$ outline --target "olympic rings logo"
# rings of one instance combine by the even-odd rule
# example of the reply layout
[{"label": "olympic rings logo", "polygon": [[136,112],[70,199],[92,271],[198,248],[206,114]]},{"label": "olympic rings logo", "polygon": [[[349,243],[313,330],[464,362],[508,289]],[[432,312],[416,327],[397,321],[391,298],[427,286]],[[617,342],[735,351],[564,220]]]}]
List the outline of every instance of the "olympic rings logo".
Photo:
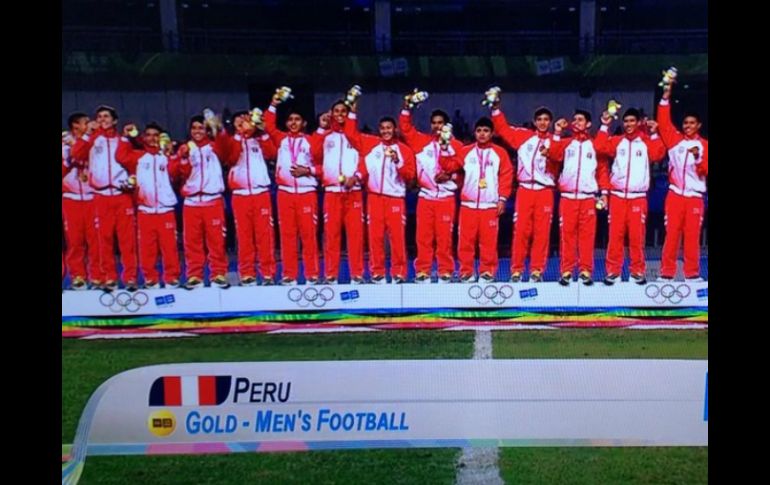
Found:
[{"label": "olympic rings logo", "polygon": [[322,308],[335,297],[335,291],[330,287],[327,286],[320,289],[320,290],[313,287],[310,287],[303,290],[299,288],[291,288],[287,294],[287,298],[301,308],[306,308],[312,305],[317,308]]},{"label": "olympic rings logo", "polygon": [[115,294],[106,292],[101,294],[99,297],[100,304],[110,309],[111,312],[115,313],[119,313],[125,309],[127,311],[133,313],[137,312],[142,307],[148,303],[149,299],[148,295],[144,292],[140,291],[133,294],[125,291],[122,291]]},{"label": "olympic rings logo", "polygon": [[513,296],[514,292],[512,286],[505,284],[498,288],[494,285],[488,285],[482,288],[480,285],[472,285],[468,290],[468,296],[476,302],[477,304],[484,305],[490,302],[494,303],[496,305],[501,305]]},{"label": "olympic rings logo", "polygon": [[645,295],[656,303],[659,304],[663,304],[667,301],[673,304],[678,304],[691,294],[691,288],[685,284],[680,284],[676,287],[672,284],[664,284],[659,287],[655,284],[650,284],[645,289]]}]

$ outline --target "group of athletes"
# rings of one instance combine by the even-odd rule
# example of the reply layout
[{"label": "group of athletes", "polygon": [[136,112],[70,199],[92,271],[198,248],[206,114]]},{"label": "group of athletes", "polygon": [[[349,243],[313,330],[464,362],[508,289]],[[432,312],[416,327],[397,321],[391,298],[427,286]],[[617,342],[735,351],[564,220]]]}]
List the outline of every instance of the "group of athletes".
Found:
[{"label": "group of athletes", "polygon": [[[177,286],[192,289],[204,285],[204,268],[208,263],[211,286],[229,288],[225,242],[225,191],[230,191],[237,241],[238,280],[240,285],[337,284],[344,231],[351,284],[366,284],[364,266],[365,230],[368,241],[370,283],[387,283],[385,238],[390,246],[390,282],[407,283],[406,220],[405,195],[411,187],[417,186],[415,283],[494,281],[498,265],[498,225],[508,199],[515,196],[511,281],[522,281],[529,258],[529,282],[542,282],[547,259],[555,196],[559,200],[560,284],[569,285],[574,279],[592,285],[597,210],[610,210],[605,285],[619,281],[628,237],[630,280],[645,285],[645,228],[651,165],[668,157],[669,186],[665,204],[665,237],[659,278],[669,281],[675,277],[678,252],[683,241],[684,273],[688,280],[700,279],[700,238],[708,169],[708,142],[700,135],[701,121],[696,113],[687,113],[678,129],[670,119],[672,83],[665,86],[655,120],[645,120],[634,107],[622,113],[622,134],[611,136],[612,110],[601,113],[596,133],[591,113],[577,109],[570,119],[555,119],[545,106],[533,112],[533,129],[508,125],[498,92],[489,98],[490,116],[475,121],[472,143],[463,145],[452,134],[448,115],[439,109],[430,114],[431,133],[422,133],[414,127],[413,110],[423,98],[418,91],[406,96],[399,118],[381,117],[376,135],[359,132],[357,117],[358,95],[347,95],[319,117],[319,128],[308,135],[306,117],[288,105],[284,129],[278,127],[277,110],[288,98],[288,88],[277,89],[268,109],[234,112],[232,134],[223,128],[222,121],[209,110],[190,119],[188,140],[174,143],[159,124],[119,126],[115,108],[100,105],[93,120],[83,112],[71,114],[62,139],[62,209],[67,250],[62,256],[62,279],[68,272],[71,289],[115,290],[121,282],[129,292],[138,288],[140,269],[146,288]],[[184,283],[182,279],[175,211],[179,194],[183,199]],[[283,278],[277,279],[274,225],[278,223]],[[323,217],[323,275],[320,270],[317,226]],[[513,162],[506,148],[491,141],[494,135],[517,154]],[[452,231],[458,223],[457,273]],[[318,213],[319,191],[323,191],[323,214]],[[270,197],[277,193],[277,219]],[[118,274],[115,240],[123,272]],[[431,271],[435,260],[438,272],[434,281]],[[300,276],[300,250],[304,273]]]}]

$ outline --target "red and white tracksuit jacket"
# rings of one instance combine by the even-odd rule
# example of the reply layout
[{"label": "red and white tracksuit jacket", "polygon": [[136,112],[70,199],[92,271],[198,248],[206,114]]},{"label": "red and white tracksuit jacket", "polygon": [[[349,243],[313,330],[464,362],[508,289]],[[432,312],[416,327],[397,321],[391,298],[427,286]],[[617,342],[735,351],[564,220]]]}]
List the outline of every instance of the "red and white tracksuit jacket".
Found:
[{"label": "red and white tracksuit jacket", "polygon": [[225,247],[226,228],[223,193],[224,185],[222,166],[220,158],[225,153],[207,139],[200,143],[193,142],[187,157],[180,159],[180,176],[182,185],[181,192],[184,197],[183,216],[183,231],[186,272],[187,278],[194,277],[203,280],[207,250],[212,276],[226,275],[228,265]]},{"label": "red and white tracksuit jacket", "polygon": [[179,256],[177,246],[177,236],[176,219],[174,209],[178,200],[171,184],[179,177],[180,161],[175,157],[169,158],[156,147],[147,147],[139,150],[133,149],[127,138],[121,138],[115,158],[132,174],[136,175],[137,187],[139,260],[145,282],[159,282],[159,276],[156,266],[159,249],[162,256],[164,281],[168,282],[177,281],[180,275]]},{"label": "red and white tracksuit jacket", "polygon": [[552,145],[549,152],[549,158],[562,166],[558,182],[561,198],[559,208],[560,246],[560,273],[573,272],[577,265],[580,272],[593,272],[593,254],[595,242],[596,220],[595,195],[601,190],[608,191],[610,187],[609,182],[609,168],[605,158],[599,158],[592,139],[586,132],[578,133],[572,138],[562,138],[558,135],[554,135]]},{"label": "red and white tracksuit jacket", "polygon": [[[437,261],[439,275],[452,275],[455,267],[452,248],[452,235],[455,222],[455,194],[462,183],[462,178],[457,173],[453,174],[453,179],[438,184],[434,179],[442,170],[440,163],[440,149],[438,135],[431,135],[420,132],[413,125],[410,110],[402,110],[399,120],[399,128],[407,144],[415,152],[417,179],[420,189],[417,207],[416,241],[417,245],[417,256],[415,262],[416,273],[430,273],[434,257]],[[453,138],[450,143],[456,153],[462,148],[462,144]]]},{"label": "red and white tracksuit jacket", "polygon": [[[277,149],[276,173],[281,251],[283,266],[283,276],[296,280],[299,276],[297,245],[298,234],[302,245],[305,279],[319,278],[317,235],[318,218],[317,209],[318,200],[317,195],[318,178],[322,176],[322,161],[312,158],[314,139],[311,143],[311,137],[303,133],[288,133],[278,130],[276,124],[276,108],[270,105],[264,116],[265,128]],[[311,174],[307,176],[295,177],[289,172],[292,166],[309,167]]]},{"label": "red and white tracksuit jacket", "polygon": [[85,163],[75,164],[72,158],[70,145],[62,143],[62,212],[64,224],[64,230],[67,247],[66,254],[66,265],[72,279],[79,277],[92,282],[99,282],[103,281],[99,262],[98,237],[95,225],[95,212],[93,200],[93,190],[88,182],[88,173]]},{"label": "red and white tracksuit jacket", "polygon": [[323,161],[323,177],[322,181],[325,193],[323,209],[324,225],[324,269],[327,277],[338,278],[342,228],[345,227],[349,268],[351,277],[363,277],[364,265],[363,255],[364,223],[363,194],[360,186],[356,185],[349,190],[345,188],[344,183],[340,178],[346,179],[354,176],[358,166],[359,154],[344,134],[343,126],[333,119],[331,130],[318,129],[313,135],[315,152],[313,155],[315,159]]},{"label": "red and white tracksuit jacket", "polygon": [[698,277],[700,272],[700,248],[699,241],[704,212],[703,196],[706,191],[706,178],[708,174],[708,141],[698,134],[688,137],[676,129],[671,120],[669,100],[661,99],[657,114],[657,119],[662,140],[668,151],[669,190],[666,198],[665,217],[666,236],[662,254],[661,276],[674,278],[676,271],[676,260],[680,245],[680,241],[684,238],[684,269],[685,277],[692,278]]},{"label": "red and white tracksuit jacket", "polygon": [[547,261],[554,200],[553,190],[556,184],[557,168],[540,150],[551,143],[551,133],[513,127],[509,125],[501,110],[493,110],[492,115],[495,130],[507,144],[517,151],[517,179],[519,187],[516,196],[513,219],[514,227],[511,267],[511,273],[520,273],[524,271],[526,256],[530,255],[530,272],[543,272]]},{"label": "red and white tracksuit jacket", "polygon": [[86,134],[76,141],[72,151],[73,159],[87,161],[89,177],[89,183],[94,190],[95,225],[98,235],[101,273],[106,280],[117,281],[118,276],[113,243],[116,232],[123,266],[123,275],[127,283],[137,281],[136,229],[135,211],[132,196],[123,190],[128,181],[128,172],[115,158],[119,140],[114,128],[107,130],[99,129],[90,135]]},{"label": "red and white tracksuit jacket", "polygon": [[650,180],[650,171],[649,164],[659,162],[665,154],[665,147],[656,133],[649,137],[637,131],[631,135],[608,136],[608,125],[603,125],[595,137],[595,146],[600,153],[611,159],[610,185],[611,193],[609,209],[609,240],[606,261],[607,274],[620,275],[623,259],[625,233],[628,232],[631,274],[644,275],[646,269],[644,252],[646,228],[647,202],[646,198]]},{"label": "red and white tracksuit jacket", "polygon": [[477,241],[479,246],[479,273],[496,273],[498,261],[497,245],[498,231],[498,222],[497,203],[506,201],[513,189],[514,173],[510,158],[503,147],[490,143],[482,145],[474,143],[464,146],[456,153],[452,147],[442,153],[440,162],[444,170],[451,172],[463,169],[465,173],[464,183],[462,187],[459,230],[458,255],[461,276],[469,276],[474,274],[474,260]]},{"label": "red and white tracksuit jacket", "polygon": [[[414,179],[416,170],[414,154],[406,145],[394,139],[387,143],[379,137],[360,133],[355,123],[355,114],[351,113],[345,127],[345,133],[353,146],[361,154],[357,176],[366,182],[368,191],[367,208],[371,269],[372,276],[385,276],[385,232],[388,231],[391,250],[391,278],[399,277],[405,279],[407,275],[407,261],[405,235],[406,217],[405,196],[407,183]],[[386,153],[386,147],[396,152],[397,163]]]},{"label": "red and white tracksuit jacket", "polygon": [[274,224],[270,192],[271,184],[266,159],[275,160],[277,151],[267,132],[259,136],[246,136],[239,134],[232,137],[222,132],[217,138],[215,145],[222,148],[224,155],[222,160],[225,165],[231,166],[227,182],[233,194],[232,201],[238,244],[238,270],[241,278],[256,276],[255,264],[258,258],[259,272],[266,278],[274,278],[276,270],[274,252]]}]

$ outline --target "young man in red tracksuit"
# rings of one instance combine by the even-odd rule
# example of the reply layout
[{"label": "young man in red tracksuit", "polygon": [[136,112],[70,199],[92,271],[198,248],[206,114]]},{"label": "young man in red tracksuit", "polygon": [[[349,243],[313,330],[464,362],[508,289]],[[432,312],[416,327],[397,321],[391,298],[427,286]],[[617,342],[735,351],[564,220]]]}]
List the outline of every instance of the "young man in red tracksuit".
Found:
[{"label": "young man in red tracksuit", "polygon": [[574,271],[577,267],[580,279],[584,285],[592,285],[596,224],[596,195],[601,191],[602,202],[606,206],[609,189],[609,170],[606,160],[599,158],[592,138],[589,132],[591,125],[591,114],[583,110],[576,110],[572,122],[572,137],[562,138],[562,131],[569,125],[565,119],[557,120],[554,130],[553,142],[548,153],[550,159],[562,166],[558,181],[558,185],[561,196],[559,207],[560,245],[560,284],[567,286],[572,279]]},{"label": "young man in red tracksuit", "polygon": [[160,277],[156,267],[159,250],[162,256],[163,280],[166,286],[179,286],[180,266],[177,245],[177,232],[175,212],[177,198],[172,185],[179,175],[179,160],[170,154],[170,146],[162,152],[159,141],[162,128],[154,123],[149,123],[145,128],[142,140],[143,149],[134,149],[129,140],[131,133],[136,127],[130,124],[124,127],[123,134],[116,153],[117,160],[136,178],[137,191],[139,259],[146,289],[156,289],[160,287]]},{"label": "young man in red tracksuit", "polygon": [[669,159],[669,190],[666,197],[665,210],[665,219],[666,235],[663,247],[661,267],[661,280],[672,280],[676,272],[676,261],[681,239],[684,239],[684,275],[687,280],[700,281],[700,248],[699,241],[704,211],[703,197],[706,192],[706,180],[708,173],[708,140],[700,136],[701,122],[699,116],[693,113],[685,114],[682,124],[682,132],[677,130],[671,120],[670,84],[664,92],[658,108],[657,119],[661,137],[668,151]]},{"label": "young man in red tracksuit", "polygon": [[513,189],[514,173],[510,158],[504,148],[491,142],[494,129],[493,123],[489,118],[483,117],[476,122],[474,131],[476,142],[462,147],[457,153],[451,146],[443,150],[440,162],[447,173],[463,169],[465,173],[464,182],[461,193],[461,202],[459,228],[458,256],[460,263],[460,282],[469,282],[474,280],[474,262],[477,243],[479,248],[479,279],[488,282],[493,282],[498,263],[497,241],[498,237],[498,219],[505,209],[505,203]]},{"label": "young man in red tracksuit", "polygon": [[372,282],[376,284],[385,284],[385,232],[388,232],[391,251],[391,281],[396,284],[405,283],[407,275],[407,262],[405,237],[406,215],[405,200],[406,186],[415,176],[416,166],[413,152],[396,138],[396,123],[393,118],[385,117],[379,120],[379,136],[362,134],[358,131],[355,109],[348,115],[348,121],[345,125],[345,133],[351,143],[361,154],[359,168],[354,177],[347,182],[349,186],[366,182],[368,191],[367,206],[370,258]]},{"label": "young man in red tracksuit", "polygon": [[[417,209],[416,240],[417,246],[417,256],[415,261],[416,283],[427,283],[431,281],[430,274],[434,258],[437,260],[439,283],[450,283],[455,269],[452,247],[452,236],[456,212],[455,194],[462,183],[456,174],[450,174],[443,170],[439,162],[440,156],[439,134],[441,129],[449,120],[449,116],[441,110],[436,110],[431,113],[431,134],[421,133],[413,125],[411,112],[406,101],[399,117],[399,127],[406,143],[415,154],[416,161],[417,181],[420,187]],[[452,137],[450,144],[456,153],[463,147],[460,142]]]},{"label": "young man in red tracksuit", "polygon": [[118,286],[118,275],[114,250],[114,239],[117,235],[123,269],[125,288],[129,291],[137,291],[136,225],[134,204],[129,183],[129,176],[125,168],[117,162],[115,155],[119,141],[119,137],[116,128],[118,116],[113,107],[101,106],[96,111],[96,120],[89,123],[85,134],[76,141],[72,150],[73,159],[87,161],[90,184],[94,191],[95,223],[98,234],[101,272],[105,279],[103,289],[107,291],[115,290]]},{"label": "young man in red tracksuit", "polygon": [[184,197],[183,210],[183,225],[184,249],[187,281],[185,287],[190,290],[203,285],[204,269],[207,255],[210,266],[211,282],[224,289],[229,286],[226,276],[228,264],[225,246],[226,225],[223,194],[224,190],[223,172],[220,157],[226,155],[212,143],[206,129],[204,116],[198,115],[191,118],[189,126],[190,141],[180,146],[177,154],[180,159],[180,176],[182,184],[181,193]]},{"label": "young man in red tracksuit", "polygon": [[551,142],[551,135],[548,131],[553,117],[551,112],[545,107],[537,109],[534,114],[535,130],[513,127],[508,124],[498,102],[492,105],[492,118],[495,130],[507,144],[517,151],[517,178],[519,185],[516,198],[513,220],[514,226],[511,265],[511,280],[515,282],[521,281],[526,257],[530,256],[530,282],[541,282],[547,261],[554,200],[554,190],[556,178],[556,170],[545,155]]},{"label": "young man in red tracksuit", "polygon": [[302,132],[306,124],[302,115],[294,110],[289,113],[286,123],[287,132],[278,130],[276,124],[276,110],[281,101],[276,94],[264,116],[265,128],[277,148],[276,179],[278,187],[277,201],[283,271],[282,285],[296,285],[299,273],[298,262],[297,239],[301,240],[305,278],[308,284],[319,283],[318,247],[317,240],[318,211],[317,186],[322,173],[321,161],[312,157],[311,137]]},{"label": "young man in red tracksuit", "polygon": [[267,160],[275,160],[277,153],[275,146],[267,133],[259,134],[247,111],[234,113],[235,136],[231,137],[223,131],[214,143],[216,147],[222,146],[223,152],[228,154],[221,161],[227,166],[231,166],[228,177],[228,184],[232,192],[232,203],[237,233],[238,255],[238,267],[241,285],[250,286],[257,284],[255,265],[259,257],[259,270],[264,285],[274,284],[276,269],[274,251],[274,224],[270,192],[271,182],[268,171]]},{"label": "young man in red tracksuit", "polygon": [[325,113],[319,120],[319,128],[313,135],[314,145],[317,149],[313,155],[316,160],[323,160],[324,214],[324,257],[325,281],[330,284],[336,283],[338,278],[342,229],[345,228],[351,283],[360,284],[364,282],[363,233],[364,229],[363,194],[361,187],[357,185],[347,188],[345,182],[355,174],[359,160],[359,154],[346,137],[343,131],[349,111],[348,107],[340,100],[333,104],[330,113]]},{"label": "young man in red tracksuit", "polygon": [[606,271],[605,284],[612,285],[619,277],[622,268],[625,236],[628,232],[631,279],[638,284],[646,284],[644,250],[646,229],[647,199],[650,177],[650,163],[658,163],[665,156],[665,148],[657,133],[657,123],[653,121],[647,122],[651,135],[647,137],[641,133],[639,128],[640,114],[638,110],[631,108],[623,114],[624,135],[608,136],[609,128],[612,118],[606,111],[602,116],[602,126],[595,139],[595,146],[598,151],[611,159],[609,214],[609,240],[606,259]]},{"label": "young man in red tracksuit", "polygon": [[76,139],[84,134],[90,117],[84,113],[73,113],[68,120],[69,135],[62,142],[62,211],[67,248],[66,253],[66,264],[70,277],[72,290],[85,290],[89,284],[92,288],[100,287],[103,280],[100,267],[98,244],[98,235],[94,223],[95,215],[93,199],[93,190],[89,184],[87,166],[74,163],[71,152]]}]

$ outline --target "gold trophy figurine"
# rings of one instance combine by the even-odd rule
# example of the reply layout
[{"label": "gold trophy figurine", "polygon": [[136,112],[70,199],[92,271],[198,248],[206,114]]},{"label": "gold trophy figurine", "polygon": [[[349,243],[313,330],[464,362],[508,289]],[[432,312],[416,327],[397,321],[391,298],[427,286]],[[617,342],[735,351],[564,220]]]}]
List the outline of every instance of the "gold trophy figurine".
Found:
[{"label": "gold trophy figurine", "polygon": [[429,93],[425,91],[419,91],[418,88],[414,88],[413,92],[406,95],[404,98],[410,110],[418,106],[429,98]]},{"label": "gold trophy figurine", "polygon": [[187,146],[190,152],[197,146],[194,141],[190,140],[189,142],[188,140]]},{"label": "gold trophy figurine", "polygon": [[261,130],[265,130],[264,129],[263,113],[261,109],[257,108],[253,108],[250,112],[250,119],[252,124]]},{"label": "gold trophy figurine", "polygon": [[137,178],[134,174],[128,177],[128,179],[121,186],[121,190],[125,192],[127,192],[135,190],[137,185]]},{"label": "gold trophy figurine", "polygon": [[446,148],[449,144],[453,136],[453,127],[451,123],[445,123],[441,128],[439,134],[439,143],[442,148]]},{"label": "gold trophy figurine", "polygon": [[207,108],[203,110],[204,125],[210,128],[214,137],[221,127],[221,123],[219,119],[216,115],[213,110]]},{"label": "gold trophy figurine", "polygon": [[393,162],[396,163],[398,162],[398,155],[396,151],[392,148],[390,146],[386,146],[388,147],[385,147],[384,153],[386,157],[390,157]]},{"label": "gold trophy figurine", "polygon": [[64,130],[66,131],[62,131],[62,142],[63,144],[72,145],[74,142],[74,138],[72,134],[68,131]]},{"label": "gold trophy figurine", "polygon": [[600,195],[596,197],[595,208],[600,211],[605,209],[606,207],[605,199],[603,198],[604,197]]},{"label": "gold trophy figurine", "polygon": [[618,119],[618,114],[617,114],[622,106],[619,102],[614,99],[610,99],[607,106],[607,111],[611,117],[615,118],[613,119]]},{"label": "gold trophy figurine", "polygon": [[276,89],[273,99],[281,103],[285,102],[289,99],[295,98],[293,97],[291,88],[287,86],[283,86]]},{"label": "gold trophy figurine", "polygon": [[487,90],[484,94],[484,98],[481,102],[482,105],[491,107],[495,104],[499,102],[501,89],[499,86],[493,86]]},{"label": "gold trophy figurine", "polygon": [[135,125],[133,125],[131,129],[128,133],[131,138],[136,138],[139,134],[139,132]]},{"label": "gold trophy figurine", "polygon": [[353,85],[348,91],[344,100],[344,104],[350,108],[356,103],[358,98],[362,95],[362,88],[358,85]]},{"label": "gold trophy figurine", "polygon": [[678,71],[676,67],[672,66],[667,70],[662,72],[663,76],[662,80],[657,84],[665,89],[671,88],[669,87],[675,82],[678,75]]},{"label": "gold trophy figurine", "polygon": [[172,142],[170,136],[166,133],[165,132],[160,134],[159,139],[159,143],[161,151],[165,151],[170,147]]}]

